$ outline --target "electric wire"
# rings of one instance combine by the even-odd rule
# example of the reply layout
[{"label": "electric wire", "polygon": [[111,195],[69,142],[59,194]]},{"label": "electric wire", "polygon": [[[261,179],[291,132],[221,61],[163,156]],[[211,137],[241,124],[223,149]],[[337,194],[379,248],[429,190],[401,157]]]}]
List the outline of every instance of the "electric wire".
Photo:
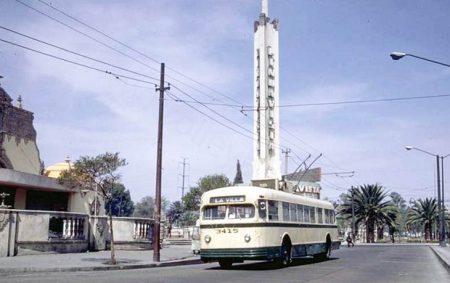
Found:
[{"label": "electric wire", "polygon": [[[46,2],[41,0],[38,0],[39,2],[56,11],[84,26],[95,31],[96,32],[117,43],[154,62],[160,64],[159,61],[136,49],[118,40],[96,28],[76,18]],[[166,66],[166,68],[191,81],[232,101],[241,105],[242,107],[242,103],[227,95],[210,87],[175,69],[170,67],[171,66]],[[45,13],[25,4],[19,0],[16,1],[37,12],[51,19],[56,21],[61,24],[74,30],[94,40],[99,43],[101,43],[84,33],[73,28],[50,16]],[[185,84],[187,86],[192,88],[192,89],[196,90],[214,100],[216,100],[216,98],[191,86]],[[184,84],[182,81],[178,80],[168,74],[167,77],[171,78],[181,84]],[[112,49],[117,52],[119,51],[107,45],[101,44]],[[156,70],[154,68],[150,67],[152,70]],[[120,54],[124,55],[123,53],[119,52]],[[150,66],[143,64],[148,67]]]},{"label": "electric wire", "polygon": [[277,107],[281,108],[294,107],[317,106],[335,105],[350,104],[372,103],[381,102],[385,102],[402,101],[406,100],[425,99],[435,98],[450,97],[450,94],[444,94],[443,95],[439,95],[417,96],[402,97],[386,98],[379,99],[359,100],[340,101],[332,102],[314,103],[294,104],[280,105]]},{"label": "electric wire", "polygon": [[[200,110],[186,102],[182,101],[180,102],[182,102],[189,107],[199,113],[207,117],[213,121],[221,125],[238,134],[242,136],[246,137],[250,139],[253,139],[253,137],[247,135],[227,125],[216,119],[210,115]],[[170,91],[166,91],[166,92],[169,96],[170,97],[174,99],[179,99],[179,97],[178,97],[171,92]]]},{"label": "electric wire", "polygon": [[[230,119],[226,117],[222,114],[208,106],[208,105],[201,103],[200,104],[212,112],[224,119],[236,126],[253,135],[253,131],[250,130],[244,127]],[[197,102],[200,102],[193,97],[186,92],[179,88],[175,85],[171,84],[171,86],[179,91],[190,98]]]},{"label": "electric wire", "polygon": [[101,45],[110,49],[130,59],[157,72],[159,72],[160,71],[156,68],[151,66],[121,51],[97,39],[92,36],[69,25],[43,12],[25,3],[20,0],[14,0],[19,3],[52,20],[57,22],[62,25],[96,42]]},{"label": "electric wire", "polygon": [[[202,105],[205,107],[209,110],[223,119],[229,122],[243,130],[251,134],[251,136],[244,134],[233,128],[233,132],[237,132],[241,135],[253,140],[256,135],[254,132],[248,129],[243,127],[237,123],[228,118],[216,111],[205,105]],[[212,117],[211,115],[208,115],[202,111],[199,110],[192,105],[176,96],[172,93],[171,94],[171,98],[176,102],[181,102],[187,105],[191,108],[194,109],[204,115],[223,126],[225,126],[225,124]],[[187,96],[193,98],[189,94],[177,87],[171,84],[172,85],[170,86],[179,91],[183,94]],[[266,146],[270,144],[280,149],[284,148],[285,147],[281,145],[276,143],[271,143],[265,142]],[[226,125],[227,128],[232,129],[230,126]]]},{"label": "electric wire", "polygon": [[[89,35],[78,30],[60,21],[55,18],[50,16],[45,13],[34,8],[26,4],[19,0],[15,0],[19,3],[51,19],[83,35],[95,41],[100,44],[113,50],[139,63],[140,63],[153,70],[158,71],[158,70],[106,44],[105,44]],[[97,29],[90,26],[73,17],[62,11],[43,1],[39,0],[40,2],[70,18],[85,26],[90,28],[116,42],[128,48],[150,60],[154,62],[158,62],[158,61],[135,49],[111,37]],[[356,103],[362,103],[386,101],[405,100],[409,98],[397,98],[395,99],[382,99],[378,100],[356,101],[349,101],[325,103],[300,104],[290,105],[280,105],[277,107],[299,107],[306,106],[329,105],[343,104]],[[230,97],[219,92],[187,76],[180,72],[168,67],[168,68],[182,76],[206,88],[219,94],[224,97],[240,104],[241,103]],[[249,110],[243,110],[244,107],[251,108],[248,106],[242,105],[225,105],[225,104],[221,106],[241,107],[241,112]],[[177,99],[178,102],[183,102],[187,105],[192,106],[190,104],[178,98]],[[192,87],[180,81],[173,78],[173,79],[181,84],[187,85],[188,87]],[[430,98],[428,97],[415,97],[408,99]],[[432,97],[443,97],[441,96],[429,96]],[[202,104],[199,100],[195,102]],[[288,133],[293,136],[290,132],[285,130]],[[122,76],[120,77],[127,78],[126,76]],[[442,95],[445,96],[450,96],[450,95]],[[205,102],[203,105],[207,105]],[[208,95],[208,97],[212,97]],[[99,70],[95,68],[94,69]],[[116,75],[116,74],[110,73]]]},{"label": "electric wire", "polygon": [[154,80],[159,81],[159,79],[154,77],[149,76],[132,70],[125,68],[97,59],[68,49],[48,42],[42,40],[22,33],[5,27],[0,25],[0,29],[2,29],[21,36],[32,40],[57,49],[67,52],[92,61],[106,65],[137,75]]},{"label": "electric wire", "polygon": [[54,55],[41,51],[35,49],[16,43],[0,38],[0,41],[14,46],[18,47],[43,55],[69,63],[82,67],[111,75],[117,78],[118,77],[127,79],[143,83],[151,84],[154,85],[154,83],[147,81],[128,76],[121,74],[120,74],[106,70],[104,70],[84,64],[67,59]]}]

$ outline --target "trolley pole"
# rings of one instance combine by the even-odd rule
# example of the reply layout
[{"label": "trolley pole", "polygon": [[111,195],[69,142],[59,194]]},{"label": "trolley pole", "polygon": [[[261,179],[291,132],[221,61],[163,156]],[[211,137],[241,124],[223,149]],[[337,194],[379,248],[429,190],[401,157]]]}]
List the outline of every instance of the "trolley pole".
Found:
[{"label": "trolley pole", "polygon": [[155,199],[156,204],[155,207],[154,225],[153,232],[153,262],[160,262],[160,232],[161,210],[161,187],[162,179],[161,181],[162,169],[162,156],[163,134],[164,93],[164,91],[169,89],[169,87],[165,88],[164,85],[165,68],[165,64],[161,62],[160,86],[155,90],[160,92],[159,103],[159,112],[158,127],[157,150],[156,180]]}]

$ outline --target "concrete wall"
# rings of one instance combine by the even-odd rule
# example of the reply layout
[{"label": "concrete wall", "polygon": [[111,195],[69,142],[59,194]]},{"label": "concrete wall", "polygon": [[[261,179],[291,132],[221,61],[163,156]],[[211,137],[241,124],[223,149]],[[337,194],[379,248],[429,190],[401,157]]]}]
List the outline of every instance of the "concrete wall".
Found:
[{"label": "concrete wall", "polygon": [[[0,257],[12,256],[24,254],[33,254],[45,252],[67,253],[74,252],[83,252],[89,250],[104,250],[109,248],[111,239],[110,233],[109,218],[105,216],[97,217],[82,213],[78,213],[47,211],[39,211],[8,209],[0,209]],[[151,249],[151,239],[148,237],[152,230],[148,228],[153,222],[153,220],[143,218],[113,217],[113,225],[115,242],[115,246],[119,249]],[[60,236],[55,236],[55,232],[50,233],[50,225],[51,219],[60,219],[64,225]]]},{"label": "concrete wall", "polygon": [[[121,217],[113,217],[113,228],[115,248],[118,249],[151,249],[151,236],[148,235],[152,230],[147,228],[148,224],[152,225],[153,220],[145,218]],[[103,216],[105,217],[91,217],[91,228],[92,232],[91,247],[92,250],[104,250],[110,248],[111,238],[109,217]]]},{"label": "concrete wall", "polygon": [[16,215],[9,211],[5,210],[0,210],[0,257],[10,256],[14,254],[14,246],[10,243],[14,241],[15,235],[14,223],[16,222],[15,217]]},{"label": "concrete wall", "polygon": [[32,174],[40,174],[41,167],[38,148],[35,142],[30,140],[20,139],[16,139],[16,137],[9,135],[5,135],[5,138],[3,142],[2,146],[5,151],[7,157],[10,161],[12,165],[14,170]]},{"label": "concrete wall", "polygon": [[48,241],[49,231],[49,220],[50,214],[46,213],[32,211],[32,212],[23,211],[18,214],[18,218],[16,224],[18,223],[19,225],[17,229],[18,232],[17,239],[18,242],[30,242],[28,241],[40,242],[38,241],[47,242]]},{"label": "concrete wall", "polygon": [[[69,196],[68,211],[80,213],[92,214],[97,215],[106,215],[105,208],[104,209],[105,203],[103,197],[99,194],[97,194],[97,198],[95,198],[97,192],[93,191],[84,191],[82,192],[78,191],[70,194]],[[97,204],[98,205],[94,206],[94,200],[97,199]],[[95,206],[97,210],[97,214],[93,213]]]}]

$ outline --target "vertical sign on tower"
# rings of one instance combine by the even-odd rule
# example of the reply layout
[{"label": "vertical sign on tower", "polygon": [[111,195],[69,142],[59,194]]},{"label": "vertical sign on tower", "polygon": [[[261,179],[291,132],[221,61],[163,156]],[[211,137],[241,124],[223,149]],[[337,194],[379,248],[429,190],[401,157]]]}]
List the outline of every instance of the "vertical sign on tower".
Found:
[{"label": "vertical sign on tower", "polygon": [[268,14],[268,0],[262,0],[262,7],[260,16],[258,21],[255,21],[254,50],[254,104],[256,111],[254,117],[254,133],[253,174],[252,179],[255,181],[272,179],[281,180],[279,144],[279,104],[279,59],[278,36],[278,20],[274,19],[271,23]]}]

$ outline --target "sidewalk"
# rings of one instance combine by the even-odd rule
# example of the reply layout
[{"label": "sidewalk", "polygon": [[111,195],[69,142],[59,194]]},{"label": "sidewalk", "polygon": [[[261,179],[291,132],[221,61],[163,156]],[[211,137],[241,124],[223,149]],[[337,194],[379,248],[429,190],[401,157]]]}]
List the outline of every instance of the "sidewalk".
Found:
[{"label": "sidewalk", "polygon": [[430,246],[430,247],[437,256],[445,268],[450,272],[450,246],[445,247],[437,246]]},{"label": "sidewalk", "polygon": [[116,255],[117,265],[110,265],[110,251],[105,251],[81,253],[55,254],[24,255],[12,257],[4,257],[0,258],[0,274],[20,273],[31,272],[50,272],[73,271],[113,270],[160,267],[193,264],[197,264],[201,263],[199,256],[192,253],[190,246],[184,245],[173,245],[164,247],[160,251],[160,262],[153,262],[153,251],[149,250],[138,250],[132,251],[116,250]]}]

